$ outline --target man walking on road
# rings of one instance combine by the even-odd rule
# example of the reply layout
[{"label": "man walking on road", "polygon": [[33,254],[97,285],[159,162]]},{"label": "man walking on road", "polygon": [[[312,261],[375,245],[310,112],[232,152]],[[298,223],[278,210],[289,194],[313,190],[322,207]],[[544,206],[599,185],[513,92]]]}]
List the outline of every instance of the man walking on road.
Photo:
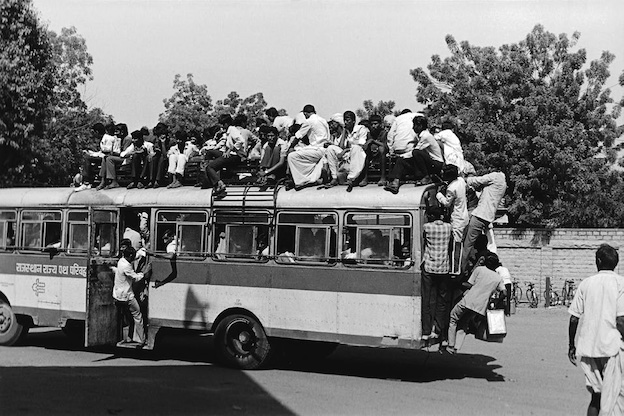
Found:
[{"label": "man walking on road", "polygon": [[[586,385],[591,394],[591,400],[586,415],[624,415],[624,391],[623,387],[624,359],[624,343],[621,338],[624,333],[624,277],[613,272],[619,261],[617,250],[606,244],[601,244],[596,253],[596,262],[598,273],[582,281],[577,290],[569,310],[571,315],[569,323],[569,349],[568,356],[573,365],[577,365],[577,356],[585,375]],[[578,328],[578,339],[575,343]],[[583,318],[579,328],[579,320]]]}]

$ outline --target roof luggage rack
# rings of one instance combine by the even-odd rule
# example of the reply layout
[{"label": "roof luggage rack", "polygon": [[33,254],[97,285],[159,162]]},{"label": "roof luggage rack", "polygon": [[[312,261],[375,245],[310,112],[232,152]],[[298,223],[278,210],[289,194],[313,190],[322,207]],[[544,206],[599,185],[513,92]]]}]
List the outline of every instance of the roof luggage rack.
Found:
[{"label": "roof luggage rack", "polygon": [[219,198],[215,198],[214,191],[211,195],[211,205],[213,208],[220,207],[233,207],[242,208],[243,212],[248,208],[267,208],[267,206],[274,210],[276,209],[276,202],[279,186],[275,186],[274,188],[260,191],[260,187],[253,185],[227,185],[226,196]]}]

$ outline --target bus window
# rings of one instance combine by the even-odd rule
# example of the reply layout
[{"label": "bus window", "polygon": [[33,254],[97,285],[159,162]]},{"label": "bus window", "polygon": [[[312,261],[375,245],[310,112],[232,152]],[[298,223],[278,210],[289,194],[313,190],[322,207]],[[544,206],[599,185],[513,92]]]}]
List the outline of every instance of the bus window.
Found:
[{"label": "bus window", "polygon": [[175,243],[178,256],[197,257],[202,257],[205,250],[205,234],[208,217],[205,212],[161,211],[157,213],[156,234],[156,252],[166,252],[167,248],[163,238],[166,232],[171,233],[175,236]]},{"label": "bus window", "polygon": [[277,261],[282,263],[303,262],[317,263],[322,262],[332,262],[336,259],[337,216],[332,213],[313,214],[303,213],[280,213],[278,217],[277,238]]},{"label": "bus window", "polygon": [[234,260],[263,261],[267,260],[270,253],[269,245],[270,229],[270,217],[268,212],[248,212],[216,211],[213,228],[213,241],[214,253],[213,258],[217,260]]},{"label": "bus window", "polygon": [[115,257],[117,254],[117,213],[110,211],[94,211],[94,216],[93,221],[95,225],[95,234],[93,241],[92,254],[96,256],[107,257]]},{"label": "bus window", "polygon": [[412,266],[411,253],[411,218],[409,214],[397,213],[386,214],[370,213],[348,213],[346,217],[345,226],[343,230],[343,250],[341,254],[344,264],[367,265],[365,266],[400,268]]},{"label": "bus window", "polygon": [[61,212],[41,211],[24,211],[22,214],[22,247],[28,250],[39,250],[48,247],[61,248],[61,231],[62,227],[61,218]]},{"label": "bus window", "polygon": [[68,214],[67,241],[67,252],[70,254],[85,254],[88,250],[88,234],[89,228],[88,215],[88,211],[70,211]]},{"label": "bus window", "polygon": [[0,211],[0,248],[5,250],[13,248],[15,245],[16,217],[16,213],[13,211]]}]

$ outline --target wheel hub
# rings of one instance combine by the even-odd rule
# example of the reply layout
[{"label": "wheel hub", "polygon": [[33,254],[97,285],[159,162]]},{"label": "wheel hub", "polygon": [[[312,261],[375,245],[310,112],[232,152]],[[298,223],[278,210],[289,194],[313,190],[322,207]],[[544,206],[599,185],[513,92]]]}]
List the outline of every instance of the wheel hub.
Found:
[{"label": "wheel hub", "polygon": [[10,314],[8,317],[7,315],[4,308],[0,306],[0,332],[6,332],[10,326],[11,324],[11,319]]}]

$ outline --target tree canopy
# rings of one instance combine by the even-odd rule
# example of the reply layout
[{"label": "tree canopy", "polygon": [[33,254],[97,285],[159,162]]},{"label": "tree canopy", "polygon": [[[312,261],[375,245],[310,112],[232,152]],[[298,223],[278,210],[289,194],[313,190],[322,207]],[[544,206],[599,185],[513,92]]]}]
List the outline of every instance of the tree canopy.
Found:
[{"label": "tree canopy", "polygon": [[538,24],[522,41],[497,47],[477,47],[466,41],[459,43],[449,34],[445,39],[451,55],[443,59],[435,54],[426,69],[419,68],[409,71],[417,84],[417,101],[426,105],[429,117],[435,122],[446,120],[453,121],[460,133],[467,158],[481,171],[501,170],[507,175],[511,202],[509,213],[513,223],[523,225],[561,226],[622,226],[624,222],[623,204],[613,198],[622,194],[622,178],[610,169],[610,158],[598,158],[603,148],[609,148],[618,134],[616,120],[620,113],[620,103],[615,103],[605,85],[614,55],[607,51],[587,66],[586,50],[575,48],[581,33],[554,35]]},{"label": "tree canopy", "polygon": [[363,108],[358,108],[355,112],[357,116],[361,119],[369,119],[371,115],[375,114],[381,116],[382,118],[387,115],[392,114],[398,115],[398,112],[394,110],[396,104],[393,100],[385,101],[381,100],[375,105],[372,100],[364,100],[363,103]]}]

